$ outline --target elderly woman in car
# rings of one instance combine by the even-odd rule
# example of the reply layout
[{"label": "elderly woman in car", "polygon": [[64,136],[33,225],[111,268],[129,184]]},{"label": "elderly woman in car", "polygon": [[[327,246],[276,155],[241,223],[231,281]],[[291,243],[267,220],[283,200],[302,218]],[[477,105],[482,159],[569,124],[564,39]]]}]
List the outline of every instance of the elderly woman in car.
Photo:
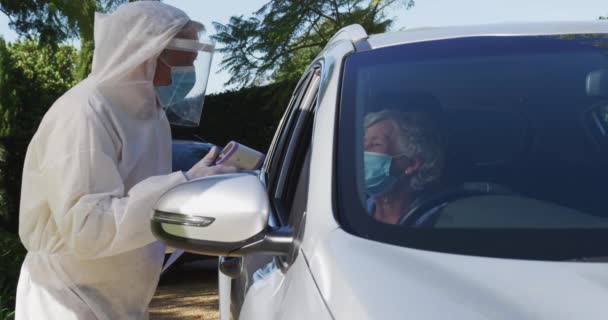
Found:
[{"label": "elderly woman in car", "polygon": [[443,153],[440,136],[434,126],[430,116],[421,112],[401,112],[385,110],[367,115],[364,120],[365,131],[364,136],[364,163],[366,192],[369,197],[367,205],[370,215],[380,222],[391,224],[396,224],[406,214],[416,200],[429,193],[436,185],[440,177],[443,165]]}]

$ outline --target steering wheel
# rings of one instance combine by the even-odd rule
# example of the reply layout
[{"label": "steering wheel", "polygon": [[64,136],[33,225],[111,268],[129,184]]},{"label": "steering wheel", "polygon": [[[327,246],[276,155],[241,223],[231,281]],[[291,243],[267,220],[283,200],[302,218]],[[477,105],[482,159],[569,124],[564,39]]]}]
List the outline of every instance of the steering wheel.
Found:
[{"label": "steering wheel", "polygon": [[459,186],[442,191],[422,200],[418,203],[414,202],[414,204],[404,216],[399,220],[398,225],[404,226],[413,227],[418,220],[425,214],[441,205],[460,199],[476,196],[493,195],[514,195],[515,193],[503,186],[496,184],[485,182],[469,182]]}]

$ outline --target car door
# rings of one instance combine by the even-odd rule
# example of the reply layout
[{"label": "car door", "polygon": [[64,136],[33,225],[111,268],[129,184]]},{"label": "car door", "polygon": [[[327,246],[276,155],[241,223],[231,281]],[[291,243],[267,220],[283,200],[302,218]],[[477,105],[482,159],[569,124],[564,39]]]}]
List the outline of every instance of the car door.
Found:
[{"label": "car door", "polygon": [[[316,66],[308,71],[302,78],[293,95],[289,106],[277,130],[261,172],[260,177],[267,187],[268,193],[272,207],[269,223],[269,228],[290,228],[296,235],[301,234],[307,196],[308,164],[313,119],[319,85],[320,66]],[[295,246],[290,255],[284,259],[267,255],[253,254],[237,258],[220,257],[220,312],[223,319],[238,318],[247,293],[254,281],[254,273],[264,267],[269,268],[278,268],[285,273],[297,257],[297,249]],[[231,305],[226,304],[229,295]]]}]

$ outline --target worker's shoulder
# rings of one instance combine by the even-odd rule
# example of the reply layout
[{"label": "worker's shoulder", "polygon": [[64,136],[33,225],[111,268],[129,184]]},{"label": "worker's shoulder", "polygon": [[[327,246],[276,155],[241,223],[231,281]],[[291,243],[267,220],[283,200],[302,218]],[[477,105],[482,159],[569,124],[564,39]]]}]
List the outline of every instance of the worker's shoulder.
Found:
[{"label": "worker's shoulder", "polygon": [[[100,117],[96,109],[95,103],[97,93],[94,87],[90,87],[85,83],[80,83],[61,96],[51,107],[45,115],[40,124],[31,142],[32,147],[39,159],[49,159],[52,155],[61,154],[67,155],[74,154],[83,150],[97,150],[114,152],[116,142],[113,135],[109,134],[108,127]],[[41,167],[45,164],[47,160],[41,160]]]},{"label": "worker's shoulder", "polygon": [[69,90],[56,100],[54,104],[50,108],[43,119],[41,125],[73,127],[86,124],[90,126],[98,121],[98,116],[94,110],[93,102],[97,93],[96,88],[85,81],[83,81]]},{"label": "worker's shoulder", "polygon": [[92,98],[95,94],[95,90],[89,87],[78,84],[63,95],[55,102],[47,112],[40,123],[35,134],[33,141],[43,149],[60,146],[79,148],[94,141],[107,140],[108,138],[107,128],[91,104]]}]

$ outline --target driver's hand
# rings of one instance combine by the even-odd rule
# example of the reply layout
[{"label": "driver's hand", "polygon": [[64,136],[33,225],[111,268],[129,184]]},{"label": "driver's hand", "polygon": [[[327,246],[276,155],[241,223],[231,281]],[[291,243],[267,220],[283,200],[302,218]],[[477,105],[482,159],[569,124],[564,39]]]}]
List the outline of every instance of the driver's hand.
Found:
[{"label": "driver's hand", "polygon": [[207,154],[207,155],[196,164],[185,174],[188,180],[214,175],[220,174],[235,173],[239,171],[238,168],[232,166],[214,165],[213,164],[218,156],[219,154],[218,148],[215,145]]}]

